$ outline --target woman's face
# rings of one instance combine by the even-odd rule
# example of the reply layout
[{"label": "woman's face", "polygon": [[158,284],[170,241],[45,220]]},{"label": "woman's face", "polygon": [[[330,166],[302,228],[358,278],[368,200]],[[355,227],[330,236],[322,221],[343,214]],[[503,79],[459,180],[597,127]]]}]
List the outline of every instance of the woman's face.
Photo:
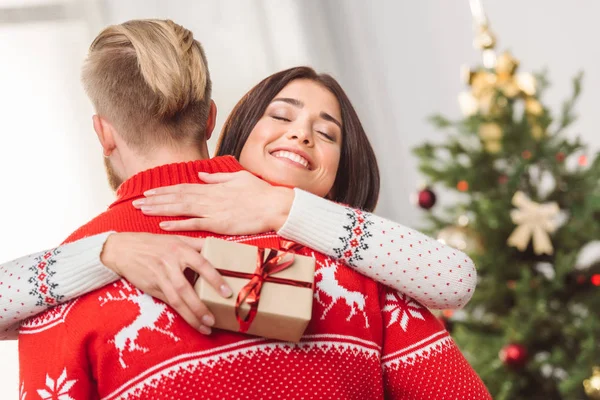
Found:
[{"label": "woman's face", "polygon": [[331,191],[336,177],[340,158],[342,141],[342,122],[340,106],[335,96],[328,90],[312,80],[300,79],[291,82],[278,93],[266,109],[264,114],[252,130],[242,150],[239,161],[248,170],[268,181],[276,184],[297,187],[324,198]]}]

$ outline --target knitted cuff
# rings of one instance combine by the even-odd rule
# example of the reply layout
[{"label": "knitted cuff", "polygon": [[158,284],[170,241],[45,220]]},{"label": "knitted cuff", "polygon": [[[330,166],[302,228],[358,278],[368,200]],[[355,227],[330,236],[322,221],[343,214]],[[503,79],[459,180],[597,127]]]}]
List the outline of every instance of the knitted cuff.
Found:
[{"label": "knitted cuff", "polygon": [[343,226],[347,219],[346,214],[348,213],[347,209],[343,206],[305,191],[296,188],[294,189],[295,195],[287,220],[277,233],[286,239],[291,240],[318,251],[325,254],[331,254],[334,248],[339,246],[339,238],[344,236]]},{"label": "knitted cuff", "polygon": [[100,256],[106,239],[113,233],[112,231],[88,237],[68,244],[63,245],[59,248],[60,252],[60,263],[54,272],[53,281],[58,284],[56,291],[60,295],[64,296],[63,301],[67,301],[75,298],[106,285],[119,279],[119,275],[114,272],[102,264],[100,260]]}]

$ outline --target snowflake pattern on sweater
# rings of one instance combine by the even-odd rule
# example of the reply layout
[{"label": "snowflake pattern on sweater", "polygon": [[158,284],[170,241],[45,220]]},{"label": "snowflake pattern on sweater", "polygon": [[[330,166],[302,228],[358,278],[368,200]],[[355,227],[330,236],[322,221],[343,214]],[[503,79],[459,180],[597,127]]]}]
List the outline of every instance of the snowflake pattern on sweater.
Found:
[{"label": "snowflake pattern on sweater", "polygon": [[369,227],[375,223],[360,210],[346,208],[346,216],[348,220],[348,224],[344,225],[343,227],[347,234],[344,236],[339,237],[340,247],[334,247],[333,250],[338,259],[342,260],[348,265],[356,265],[357,261],[363,261],[362,253],[370,248],[366,239],[373,237]]},{"label": "snowflake pattern on sweater", "polygon": [[52,306],[56,305],[61,301],[63,296],[59,295],[54,292],[58,285],[57,283],[51,281],[56,272],[52,268],[56,262],[55,258],[60,254],[60,249],[54,249],[47,252],[42,256],[39,256],[35,259],[36,265],[29,267],[29,272],[33,275],[27,280],[34,288],[28,293],[33,296],[37,296],[36,306],[41,306],[45,305]]}]

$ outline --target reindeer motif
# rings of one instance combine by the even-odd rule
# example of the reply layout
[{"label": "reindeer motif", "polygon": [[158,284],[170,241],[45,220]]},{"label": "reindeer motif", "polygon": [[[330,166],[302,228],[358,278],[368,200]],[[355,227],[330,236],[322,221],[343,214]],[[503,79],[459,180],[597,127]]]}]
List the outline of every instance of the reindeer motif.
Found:
[{"label": "reindeer motif", "polygon": [[[167,310],[167,305],[163,303],[158,303],[150,296],[145,294],[139,290],[130,286],[126,281],[121,281],[129,293],[125,294],[122,290],[119,291],[120,297],[113,297],[110,293],[106,293],[106,297],[99,297],[101,307],[108,302],[117,301],[129,301],[137,305],[139,309],[139,313],[135,320],[130,324],[121,329],[109,343],[114,344],[119,354],[119,361],[123,369],[127,367],[123,359],[123,355],[126,350],[130,352],[137,350],[147,353],[149,349],[141,346],[136,343],[140,331],[144,329],[155,331],[170,337],[173,341],[177,342],[181,339],[168,330],[172,325],[174,321],[174,314]],[[168,318],[168,324],[163,328],[156,325],[163,314]]]},{"label": "reindeer motif", "polygon": [[[339,284],[335,277],[338,266],[336,263],[330,263],[326,260],[324,265],[315,272],[315,277],[321,275],[322,279],[316,283],[315,298],[319,304],[326,307],[321,317],[322,321],[327,314],[340,299],[344,300],[350,309],[350,313],[346,319],[347,322],[357,313],[357,309],[363,314],[365,321],[365,327],[369,329],[369,324],[367,315],[363,308],[365,308],[366,296],[357,291],[350,291]],[[332,298],[332,302],[328,305],[321,299],[320,294],[322,293]]]}]

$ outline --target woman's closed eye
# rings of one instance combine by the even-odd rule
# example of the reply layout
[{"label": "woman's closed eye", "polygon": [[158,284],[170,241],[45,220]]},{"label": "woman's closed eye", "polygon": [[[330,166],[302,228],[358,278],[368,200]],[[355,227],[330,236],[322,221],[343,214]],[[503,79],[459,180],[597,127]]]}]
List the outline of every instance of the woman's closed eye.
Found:
[{"label": "woman's closed eye", "polygon": [[316,131],[320,134],[325,138],[330,141],[333,142],[335,142],[335,137],[325,132],[321,131]]},{"label": "woman's closed eye", "polygon": [[279,121],[291,122],[291,120],[285,117],[280,116],[276,115],[272,115],[271,118],[272,118]]}]

